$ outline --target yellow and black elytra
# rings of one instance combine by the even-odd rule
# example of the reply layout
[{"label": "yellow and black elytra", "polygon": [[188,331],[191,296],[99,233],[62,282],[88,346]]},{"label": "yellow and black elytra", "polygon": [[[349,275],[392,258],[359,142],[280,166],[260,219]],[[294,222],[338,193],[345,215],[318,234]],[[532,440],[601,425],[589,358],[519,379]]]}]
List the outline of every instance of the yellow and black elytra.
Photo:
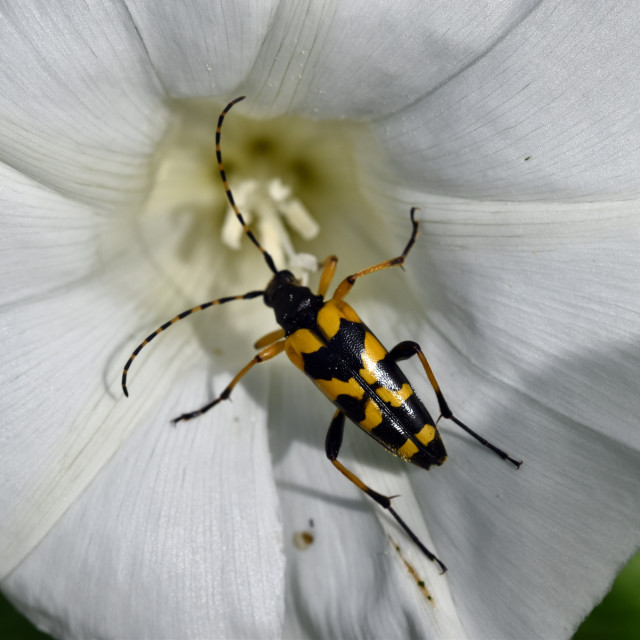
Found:
[{"label": "yellow and black elytra", "polygon": [[258,353],[232,380],[218,397],[198,410],[183,414],[173,420],[173,424],[201,415],[229,396],[240,379],[255,365],[268,360],[285,351],[291,361],[306,374],[337,408],[326,436],[325,447],[327,457],[342,474],[389,512],[428,558],[438,564],[442,572],[446,572],[446,566],[427,549],[391,506],[391,498],[371,489],[337,459],[341,447],[345,415],[392,453],[424,469],[444,463],[446,452],[435,422],[396,363],[417,355],[436,394],[441,416],[452,421],[489,449],[518,468],[522,464],[473,431],[453,415],[447,404],[424,354],[417,343],[405,340],[388,352],[344,299],[358,279],[373,272],[403,264],[417,237],[419,224],[415,219],[415,207],[410,212],[412,227],[410,239],[400,256],[369,267],[347,277],[337,287],[331,299],[325,298],[337,266],[337,256],[330,256],[323,262],[318,294],[314,295],[308,287],[302,286],[290,271],[276,269],[272,258],[249,229],[236,205],[224,171],[220,147],[221,128],[226,112],[245,97],[239,97],[228,104],[220,115],[216,132],[216,152],[220,174],[229,202],[245,232],[260,251],[273,275],[266,289],[212,300],[182,312],[150,334],[133,352],[123,369],[122,382],[123,393],[128,396],[126,381],[128,370],[141,349],[160,333],[176,322],[197,311],[236,300],[244,300],[262,297],[265,304],[273,309],[281,329],[271,332],[256,342]]}]

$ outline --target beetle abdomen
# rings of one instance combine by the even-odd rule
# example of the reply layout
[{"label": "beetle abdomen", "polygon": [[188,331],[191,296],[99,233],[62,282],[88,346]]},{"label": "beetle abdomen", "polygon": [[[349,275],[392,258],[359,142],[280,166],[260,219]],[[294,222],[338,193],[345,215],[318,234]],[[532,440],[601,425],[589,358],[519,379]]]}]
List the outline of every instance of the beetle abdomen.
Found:
[{"label": "beetle abdomen", "polygon": [[300,328],[287,338],[285,349],[292,362],[309,376],[323,393],[355,423],[393,453],[423,468],[442,464],[447,455],[433,419],[419,399],[405,376],[383,346],[347,303],[341,300],[329,300],[319,309],[314,327]]}]

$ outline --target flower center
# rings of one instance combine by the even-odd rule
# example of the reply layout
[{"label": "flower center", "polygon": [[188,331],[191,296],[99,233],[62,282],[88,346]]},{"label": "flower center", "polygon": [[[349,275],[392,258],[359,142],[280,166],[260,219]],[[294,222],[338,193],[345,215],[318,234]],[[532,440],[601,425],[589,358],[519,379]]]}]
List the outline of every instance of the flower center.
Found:
[{"label": "flower center", "polygon": [[[251,106],[248,100],[229,111],[222,127],[221,148],[226,175],[237,205],[256,236],[273,258],[278,269],[290,269],[305,282],[308,273],[317,269],[317,259],[333,253],[353,254],[358,239],[366,250],[374,244],[370,236],[372,204],[364,195],[371,190],[360,187],[364,177],[355,159],[376,157],[367,125],[343,121],[322,121],[293,117],[269,119],[250,119],[244,115]],[[261,255],[244,235],[242,228],[229,206],[219,174],[215,151],[215,132],[221,105],[206,101],[179,101],[175,105],[176,124],[159,149],[153,185],[140,220],[144,250],[168,279],[194,300],[205,299],[213,293],[264,287],[269,276]],[[358,266],[368,260],[360,256]],[[385,238],[378,227],[376,236]]]},{"label": "flower center", "polygon": [[[295,231],[303,240],[310,240],[318,234],[319,226],[301,201],[293,196],[291,187],[284,184],[280,178],[272,178],[268,180],[246,179],[241,181],[234,190],[235,201],[242,212],[246,223],[255,227],[262,244],[271,255],[276,264],[294,271],[306,284],[308,272],[317,270],[317,259],[310,253],[295,253],[288,229]],[[222,243],[233,250],[240,250],[244,232],[232,208],[228,206],[221,232]],[[251,225],[255,218],[256,223]]]}]

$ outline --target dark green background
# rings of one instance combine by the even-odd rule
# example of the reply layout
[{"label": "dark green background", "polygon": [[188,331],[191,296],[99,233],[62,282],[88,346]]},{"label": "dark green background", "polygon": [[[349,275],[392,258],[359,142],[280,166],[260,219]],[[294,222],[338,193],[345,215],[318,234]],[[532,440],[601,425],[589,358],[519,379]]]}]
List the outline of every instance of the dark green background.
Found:
[{"label": "dark green background", "polygon": [[[640,636],[640,552],[619,575],[610,592],[585,621],[574,636],[574,640],[596,640],[614,638],[618,640],[637,640]],[[5,640],[48,640],[49,636],[38,631],[9,604],[5,599],[0,596],[0,639]]]}]

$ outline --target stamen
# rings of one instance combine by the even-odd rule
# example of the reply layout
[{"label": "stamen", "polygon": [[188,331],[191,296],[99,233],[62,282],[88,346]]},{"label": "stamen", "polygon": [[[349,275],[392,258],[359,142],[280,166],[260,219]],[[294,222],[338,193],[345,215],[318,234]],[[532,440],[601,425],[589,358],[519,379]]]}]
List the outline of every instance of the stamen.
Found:
[{"label": "stamen", "polygon": [[[242,227],[238,222],[237,218],[231,206],[227,206],[225,217],[221,232],[221,239],[224,245],[234,250],[239,250],[241,247],[241,241],[245,234]],[[239,182],[237,186],[234,186],[234,197],[239,208],[242,212],[246,223],[250,225],[253,220],[251,205],[252,203],[252,194],[257,190],[259,185],[257,180],[247,179]]]},{"label": "stamen", "polygon": [[[272,256],[278,268],[292,270],[304,283],[308,278],[308,271],[315,271],[317,267],[317,259],[309,254],[299,254],[295,252],[289,230],[294,231],[304,239],[309,241],[319,233],[319,226],[301,201],[292,196],[292,189],[278,178],[273,178],[267,181],[251,179],[236,181],[234,188],[235,199],[247,222],[254,220],[253,226],[257,229],[261,243]],[[240,249],[243,233],[233,211],[229,207],[221,232],[222,243],[235,250]]]},{"label": "stamen", "polygon": [[[334,243],[343,228],[345,212],[371,212],[372,203],[364,194],[370,191],[359,186],[370,183],[355,157],[378,158],[368,125],[349,122],[327,121],[290,116],[267,120],[245,118],[246,108],[238,107],[228,115],[220,141],[227,181],[244,220],[273,261],[275,269],[289,269],[303,285],[316,270],[316,257],[297,251],[345,252],[356,248]],[[189,297],[198,300],[233,288],[254,287],[270,274],[260,268],[250,271],[242,268],[243,259],[226,260],[219,250],[221,246],[244,250],[253,265],[261,258],[250,243],[237,217],[229,211],[225,218],[228,201],[220,180],[215,143],[221,105],[203,101],[176,101],[175,105],[175,125],[158,151],[153,184],[140,222],[145,250],[173,283],[188,292]],[[323,226],[327,242],[318,242],[319,223]],[[205,278],[199,275],[206,264],[210,267]],[[364,264],[373,261],[363,256],[359,261]],[[170,261],[165,255],[165,242],[170,254]]]}]

